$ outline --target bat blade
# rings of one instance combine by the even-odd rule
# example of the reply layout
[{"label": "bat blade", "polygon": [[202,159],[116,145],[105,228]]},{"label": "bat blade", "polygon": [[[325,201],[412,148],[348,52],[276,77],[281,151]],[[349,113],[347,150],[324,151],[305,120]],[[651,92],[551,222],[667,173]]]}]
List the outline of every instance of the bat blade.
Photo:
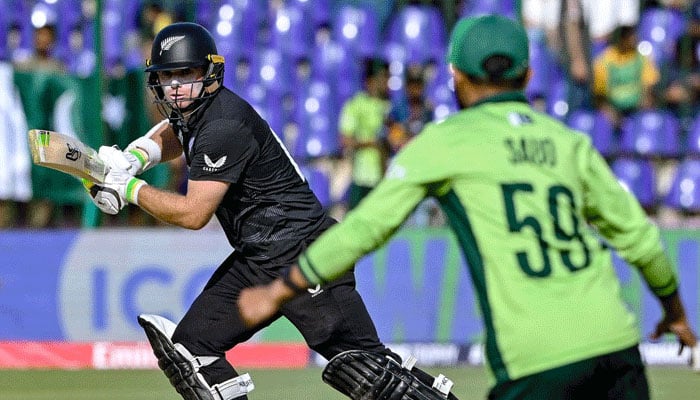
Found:
[{"label": "bat blade", "polygon": [[97,151],[83,143],[74,137],[56,132],[45,130],[33,129],[28,131],[28,136],[32,157],[34,164],[61,171],[79,178],[84,178],[96,183],[103,183],[107,172],[107,168],[98,156]]}]

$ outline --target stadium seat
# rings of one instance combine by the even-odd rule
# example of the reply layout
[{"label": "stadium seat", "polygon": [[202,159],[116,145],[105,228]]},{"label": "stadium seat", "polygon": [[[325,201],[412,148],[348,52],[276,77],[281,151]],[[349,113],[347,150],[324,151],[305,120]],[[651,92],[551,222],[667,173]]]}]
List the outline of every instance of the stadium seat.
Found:
[{"label": "stadium seat", "polygon": [[564,73],[558,65],[554,65],[554,69],[551,75],[546,97],[546,110],[549,115],[559,120],[563,121],[569,112],[568,96],[569,88],[569,84],[564,74]]},{"label": "stadium seat", "polygon": [[0,61],[5,61],[10,58],[8,53],[7,46],[7,34],[9,30],[12,21],[11,20],[9,13],[0,13]]},{"label": "stadium seat", "polygon": [[207,16],[213,20],[208,21],[202,21],[204,26],[209,28],[217,43],[217,50],[221,53],[244,55],[252,59],[259,47],[269,45],[269,43],[260,43],[259,33],[264,23],[268,18],[267,2],[243,0],[229,0],[207,11]]},{"label": "stadium seat", "polygon": [[339,150],[339,146],[337,130],[338,108],[334,101],[332,89],[329,83],[324,81],[313,81],[309,85],[307,90],[297,104],[295,120],[299,128],[299,132],[293,151],[294,158],[303,161],[315,158],[329,156],[337,154]]},{"label": "stadium seat", "polygon": [[657,206],[656,181],[655,169],[653,163],[649,159],[621,157],[614,160],[611,165],[611,168],[621,184],[628,190],[633,193],[645,210],[650,211],[654,210]]},{"label": "stadium seat", "polygon": [[10,25],[16,25],[20,30],[20,42],[19,47],[23,49],[33,49],[33,27],[31,21],[31,7],[27,2],[19,0],[11,0],[11,4],[7,6],[14,11],[10,14],[9,12],[7,16],[12,18],[9,20]]},{"label": "stadium seat", "polygon": [[251,83],[238,93],[242,98],[249,102],[254,109],[265,119],[273,130],[283,139],[284,125],[286,123],[284,114],[281,110],[280,104],[283,102],[283,94],[268,90],[262,83]]},{"label": "stadium seat", "polygon": [[328,208],[332,205],[332,201],[330,191],[330,178],[326,172],[312,165],[304,165],[300,167],[303,174],[304,174],[311,189],[317,197],[324,208]]},{"label": "stadium seat", "polygon": [[60,47],[60,52],[56,55],[63,60],[67,61],[70,50],[70,43],[69,43],[71,31],[80,25],[82,17],[81,6],[79,0],[64,0],[55,3],[52,5],[56,12],[60,17],[57,22],[57,47]]},{"label": "stadium seat", "polygon": [[216,20],[219,8],[216,5],[216,3],[209,0],[195,0],[195,22],[206,27],[211,30],[213,21]]},{"label": "stadium seat", "polygon": [[124,31],[124,16],[121,8],[123,4],[118,0],[107,0],[104,5],[102,23],[104,64],[105,68],[108,72],[118,64],[123,62],[122,44]]},{"label": "stadium seat", "polygon": [[335,12],[331,21],[331,34],[332,40],[344,47],[352,56],[367,57],[375,56],[379,51],[381,27],[376,13],[372,8],[357,6],[346,4],[341,7]]},{"label": "stadium seat", "polygon": [[532,76],[525,89],[525,94],[530,101],[537,99],[546,99],[549,94],[549,91],[555,75],[560,68],[547,46],[544,37],[540,37],[534,33],[530,33],[530,52],[529,57]]},{"label": "stadium seat", "polygon": [[512,19],[516,18],[517,9],[516,5],[518,0],[471,0],[462,2],[462,6],[459,11],[460,17],[469,17],[487,14],[497,14],[505,16]]},{"label": "stadium seat", "polygon": [[635,155],[656,158],[672,158],[681,155],[680,136],[680,123],[674,115],[667,111],[657,109],[653,110],[642,110],[631,115],[624,120],[622,124],[620,142],[620,152],[630,155]]},{"label": "stadium seat", "polygon": [[687,132],[686,140],[685,144],[685,155],[695,157],[700,157],[700,116],[699,114],[692,122]]},{"label": "stadium seat", "polygon": [[314,26],[309,21],[306,16],[303,8],[291,3],[277,9],[273,24],[270,28],[271,36],[271,45],[286,55],[295,58],[306,55],[313,46],[314,40]]},{"label": "stadium seat", "polygon": [[674,210],[687,213],[700,213],[700,160],[695,158],[688,158],[681,161],[677,168],[668,194],[664,200],[664,204]]},{"label": "stadium seat", "polygon": [[426,5],[410,5],[402,8],[389,18],[387,32],[384,39],[384,58],[396,58],[391,54],[396,53],[396,47],[403,48],[405,52],[404,63],[409,64],[419,64],[443,59],[447,43],[447,36],[444,19],[438,7]]},{"label": "stadium seat", "polygon": [[447,65],[443,64],[437,67],[436,73],[432,80],[426,83],[425,90],[426,99],[434,105],[434,120],[442,120],[449,115],[455,112],[459,109],[456,97],[452,87],[452,78]]},{"label": "stadium seat", "polygon": [[289,69],[294,67],[284,54],[277,50],[269,47],[258,52],[253,59],[251,65],[251,82],[263,84],[267,91],[283,94],[290,90],[291,77],[293,72]]},{"label": "stadium seat", "polygon": [[609,158],[617,155],[617,139],[612,121],[601,111],[582,109],[569,112],[566,122],[569,127],[585,133],[590,136],[594,147],[605,157]]},{"label": "stadium seat", "polygon": [[363,88],[360,66],[357,60],[349,50],[333,40],[329,42],[315,47],[311,56],[311,75],[312,79],[333,82],[333,88],[335,96],[334,101],[339,106],[356,93]]},{"label": "stadium seat", "polygon": [[685,34],[687,23],[683,14],[681,11],[666,7],[652,7],[644,10],[640,16],[640,21],[638,27],[638,35],[640,43],[640,49],[649,48],[652,59],[662,68],[672,61],[676,58],[677,46],[681,37]]},{"label": "stadium seat", "polygon": [[286,4],[299,8],[304,12],[307,24],[311,22],[309,25],[313,28],[326,24],[330,24],[332,16],[332,0],[287,0]]}]

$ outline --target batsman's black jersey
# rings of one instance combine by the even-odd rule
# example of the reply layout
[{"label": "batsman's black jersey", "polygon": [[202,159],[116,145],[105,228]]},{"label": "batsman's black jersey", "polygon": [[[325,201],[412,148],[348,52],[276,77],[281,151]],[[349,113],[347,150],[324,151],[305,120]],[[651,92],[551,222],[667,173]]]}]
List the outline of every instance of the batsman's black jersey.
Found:
[{"label": "batsman's black jersey", "polygon": [[189,168],[189,179],[230,182],[229,190],[215,212],[231,245],[249,259],[262,262],[269,261],[280,265],[294,260],[303,245],[318,234],[325,227],[335,222],[327,216],[295,163],[280,140],[250,104],[228,89],[222,88],[203,112],[196,113],[197,119],[189,122],[187,127],[173,124],[182,144]]}]

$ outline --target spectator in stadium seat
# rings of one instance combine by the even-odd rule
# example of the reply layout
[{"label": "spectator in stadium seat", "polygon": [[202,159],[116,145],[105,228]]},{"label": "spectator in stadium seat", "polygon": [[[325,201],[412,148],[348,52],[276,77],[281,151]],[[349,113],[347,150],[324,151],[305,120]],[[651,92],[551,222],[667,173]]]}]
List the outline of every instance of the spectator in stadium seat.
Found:
[{"label": "spectator in stadium seat", "polygon": [[368,197],[340,223],[326,231],[305,250],[283,280],[278,279],[266,286],[242,291],[238,303],[244,322],[264,320],[299,291],[316,284],[333,281],[362,257],[384,245],[421,199],[434,195],[445,210],[466,260],[484,320],[486,360],[494,383],[488,396],[489,400],[650,399],[644,364],[638,348],[640,337],[635,319],[620,293],[620,284],[612,266],[611,247],[639,272],[665,311],[651,338],[674,333],[684,346],[697,346],[697,338],[689,324],[679,293],[677,276],[663,246],[658,228],[651,222],[633,195],[620,186],[604,158],[594,149],[589,138],[563,126],[559,121],[535,111],[526,101],[523,90],[531,73],[528,64],[528,38],[521,24],[496,14],[460,20],[451,34],[448,58],[455,79],[455,91],[463,110],[436,124],[431,124],[395,157],[386,175]]},{"label": "spectator in stadium seat", "polygon": [[405,77],[405,100],[393,105],[391,113],[387,139],[390,149],[392,155],[399,151],[403,146],[420,132],[426,124],[432,120],[434,110],[432,105],[425,95],[425,85],[424,70],[421,65],[409,65]]},{"label": "spectator in stadium seat", "polygon": [[34,71],[39,70],[53,72],[66,72],[66,67],[60,60],[54,57],[52,53],[57,40],[56,26],[48,24],[35,28],[33,38],[34,50],[30,57],[16,60],[15,64],[15,68],[21,71],[25,71],[29,70]]},{"label": "spectator in stadium seat", "polygon": [[386,131],[391,104],[388,99],[388,63],[380,59],[365,59],[364,64],[364,90],[357,93],[343,104],[339,117],[339,130],[341,137],[341,146],[344,157],[352,161],[352,178],[349,190],[348,208],[352,209],[365,197],[382,177],[388,155],[386,143]]},{"label": "spectator in stadium seat", "polygon": [[[432,105],[425,92],[425,68],[421,65],[408,65],[405,80],[405,101],[394,105],[391,114],[387,137],[390,153],[392,157],[411,140],[421,132],[427,123],[432,122],[434,110]],[[438,226],[443,225],[445,218],[434,199],[427,199],[418,205],[410,219],[406,222],[406,226]]]},{"label": "spectator in stadium seat", "polygon": [[611,42],[599,56],[594,59],[593,82],[593,92],[595,97],[596,105],[609,115],[616,125],[619,126],[622,118],[640,109],[646,109],[655,106],[654,90],[660,78],[659,70],[650,58],[641,54],[637,48],[638,40],[635,26],[621,26],[615,29]]},{"label": "spectator in stadium seat", "polygon": [[688,117],[693,118],[697,112],[698,104],[700,100],[700,0],[696,0],[689,4],[685,4],[689,8],[682,11],[687,11],[688,19],[685,36],[678,44],[677,57],[669,72],[668,83],[664,89],[664,99],[667,105],[681,117]]}]

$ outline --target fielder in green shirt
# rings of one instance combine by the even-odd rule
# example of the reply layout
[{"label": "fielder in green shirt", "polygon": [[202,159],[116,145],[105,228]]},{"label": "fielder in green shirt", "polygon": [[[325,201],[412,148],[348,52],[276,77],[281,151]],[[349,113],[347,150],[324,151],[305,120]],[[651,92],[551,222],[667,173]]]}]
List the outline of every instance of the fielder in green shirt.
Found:
[{"label": "fielder in green shirt", "polygon": [[283,280],[242,293],[239,304],[243,318],[251,322],[263,319],[302,288],[333,281],[360,258],[384,244],[425,196],[438,198],[463,251],[484,321],[486,359],[494,382],[489,399],[648,399],[649,392],[645,371],[637,346],[640,340],[636,319],[623,302],[611,259],[611,248],[641,273],[649,288],[659,299],[665,313],[652,337],[657,338],[666,333],[674,333],[683,345],[696,346],[696,337],[688,323],[678,292],[677,278],[660,240],[659,229],[650,221],[632,194],[624,190],[587,136],[571,130],[551,117],[537,112],[528,105],[522,91],[529,76],[527,35],[520,24],[499,16],[484,16],[460,20],[452,33],[448,57],[455,80],[455,90],[462,109],[442,122],[430,125],[396,156],[381,183],[341,222],[322,235],[305,252]]}]

